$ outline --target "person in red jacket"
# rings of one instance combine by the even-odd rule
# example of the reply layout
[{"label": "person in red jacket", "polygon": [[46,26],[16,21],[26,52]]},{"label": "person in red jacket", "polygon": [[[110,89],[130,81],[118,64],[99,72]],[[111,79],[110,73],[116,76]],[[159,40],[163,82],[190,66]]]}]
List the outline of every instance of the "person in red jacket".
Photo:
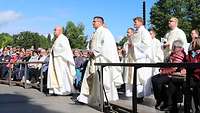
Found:
[{"label": "person in red jacket", "polygon": [[[195,68],[191,71],[193,72],[192,74],[190,83],[192,88],[193,88],[192,93],[193,99],[194,97],[195,113],[200,113],[200,68]],[[200,61],[200,38],[196,38],[193,42],[192,45],[192,49],[193,50],[189,51],[187,60],[189,61],[187,62],[195,63],[199,63]]]},{"label": "person in red jacket", "polygon": [[[156,103],[155,108],[160,110],[163,111],[169,111],[173,109],[174,108],[173,106],[176,102],[173,97],[176,95],[178,87],[176,87],[176,83],[172,82],[173,76],[179,75],[177,76],[184,77],[186,74],[186,69],[178,67],[163,67],[165,68],[160,68],[160,73],[156,75],[151,78],[154,94],[155,100],[156,98]],[[185,62],[186,56],[185,51],[184,53],[183,45],[182,41],[178,40],[177,40],[173,42],[172,47],[172,51],[170,55],[165,62],[170,63],[181,63]],[[167,85],[170,86],[166,88],[163,86]]]}]

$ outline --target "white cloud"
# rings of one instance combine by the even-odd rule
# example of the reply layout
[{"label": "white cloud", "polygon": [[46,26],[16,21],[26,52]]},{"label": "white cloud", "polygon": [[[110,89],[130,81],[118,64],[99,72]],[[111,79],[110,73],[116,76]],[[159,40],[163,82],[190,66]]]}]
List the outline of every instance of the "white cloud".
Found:
[{"label": "white cloud", "polygon": [[7,11],[0,11],[0,25],[6,24],[14,21],[17,20],[23,16],[19,13],[15,11],[9,10]]}]

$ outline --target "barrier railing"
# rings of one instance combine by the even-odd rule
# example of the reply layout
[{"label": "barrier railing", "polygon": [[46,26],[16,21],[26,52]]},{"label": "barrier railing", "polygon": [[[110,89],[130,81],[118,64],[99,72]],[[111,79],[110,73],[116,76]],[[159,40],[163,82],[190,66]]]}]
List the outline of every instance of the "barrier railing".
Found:
[{"label": "barrier railing", "polygon": [[[13,64],[14,65],[19,64],[21,68],[22,65],[24,65],[24,83],[22,83],[25,89],[26,87],[27,89],[27,80],[26,82],[27,78],[28,64],[43,64],[46,62],[41,62],[37,61],[39,62],[0,62],[1,66],[3,64],[11,64],[9,65]],[[13,85],[11,84],[13,83],[17,83],[17,81],[13,81],[11,80],[12,74],[12,66],[7,67],[9,68],[8,71],[9,75],[8,73],[8,79],[6,80],[1,80],[1,82],[8,82],[9,86]],[[40,84],[39,84],[40,86],[40,90],[42,93],[43,89],[43,78],[44,78],[42,70],[43,69],[43,65],[41,68],[40,75]],[[30,83],[30,85],[34,85],[32,84]]]},{"label": "barrier railing", "polygon": [[[141,68],[142,67],[182,67],[186,68],[187,72],[186,81],[186,90],[184,98],[184,111],[185,113],[189,113],[190,111],[191,101],[190,86],[190,78],[192,75],[192,70],[195,68],[200,68],[200,63],[95,63],[96,66],[100,66],[101,68],[100,87],[101,85],[100,91],[104,91],[102,90],[103,80],[103,68],[107,66],[119,66],[134,67],[133,81],[132,98],[132,113],[137,113],[137,75],[137,69]],[[104,106],[104,99],[100,99],[103,100],[100,103],[101,111],[103,111],[103,107],[101,107],[102,106]],[[104,97],[102,96],[101,96],[102,98]],[[102,92],[101,94],[103,94]]]}]

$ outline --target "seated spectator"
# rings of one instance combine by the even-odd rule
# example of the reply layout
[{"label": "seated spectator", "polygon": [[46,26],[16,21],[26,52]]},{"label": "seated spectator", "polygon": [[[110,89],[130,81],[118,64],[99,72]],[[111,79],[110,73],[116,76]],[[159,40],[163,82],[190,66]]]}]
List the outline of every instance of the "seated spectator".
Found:
[{"label": "seated spectator", "polygon": [[[47,57],[47,51],[45,49],[41,49],[39,52],[38,62],[44,62]],[[41,74],[40,75],[41,71],[41,70],[43,66],[43,64],[41,63],[37,63],[36,66],[37,64],[36,70],[35,79],[38,84],[39,82],[39,77]],[[43,69],[42,71],[44,71]]]},{"label": "seated spectator", "polygon": [[[2,66],[2,79],[6,80],[7,79],[8,79],[9,74],[8,76],[9,67],[8,63],[4,63]],[[3,51],[3,55],[2,62],[10,62],[11,56],[10,57],[9,52],[6,47],[5,49],[4,47]]]},{"label": "seated spectator", "polygon": [[[33,64],[28,64],[29,70],[29,74],[30,76],[29,81],[30,79],[32,83],[39,83],[39,78],[42,66],[42,64],[40,63],[31,63]],[[33,51],[33,55],[30,59],[29,62],[42,62],[46,59],[47,55],[47,51],[44,49],[40,48],[36,51]]]},{"label": "seated spectator", "polygon": [[85,51],[82,51],[83,64],[82,75],[82,79],[81,79],[82,81],[86,68],[87,64],[89,60],[88,50],[83,50]]},{"label": "seated spectator", "polygon": [[[13,71],[12,75],[13,79],[14,80],[19,81],[17,80],[21,80],[22,76],[20,76],[21,74],[20,70],[18,69],[20,69],[20,65],[18,64],[10,64],[11,67]],[[14,63],[18,62],[19,58],[20,60],[20,56],[18,52],[14,53],[13,53],[12,57],[11,55],[11,58],[10,62],[12,63]]]},{"label": "seated spectator", "polygon": [[[173,75],[185,76],[186,72],[187,71],[183,68],[171,67],[167,67],[169,68],[160,68],[160,74],[158,74],[152,77],[152,82],[154,94],[155,100],[156,98],[156,103],[155,108],[158,109],[163,110],[167,110],[165,111],[172,109],[173,102],[172,98],[175,93],[176,90],[173,90],[177,88],[176,87],[171,88],[172,85],[169,86],[166,92],[165,85],[170,83],[171,84],[171,79]],[[176,40],[175,42],[174,40],[172,47],[172,51],[169,57],[167,62],[170,63],[180,63],[185,61],[186,55],[183,48],[183,44],[180,40]],[[169,91],[171,91],[171,93],[170,94],[166,93]],[[160,103],[164,102],[163,103],[163,104]]]},{"label": "seated spectator", "polygon": [[[200,113],[200,68],[196,68],[190,71],[194,72],[193,73],[193,77],[192,75],[191,78],[190,84],[193,89],[192,91],[192,95],[194,100],[195,109],[195,113]],[[200,38],[195,39],[192,43],[192,47],[190,48],[193,48],[189,51],[188,58],[188,62],[195,63],[199,63],[200,61]]]},{"label": "seated spectator", "polygon": [[44,64],[42,66],[42,70],[41,70],[44,78],[43,79],[43,91],[46,95],[48,92],[47,85],[47,81],[48,67],[49,63],[50,55],[47,55],[47,56],[44,61]]},{"label": "seated spectator", "polygon": [[76,74],[74,83],[74,87],[78,90],[80,91],[81,85],[82,79],[81,81],[82,75],[83,65],[84,61],[82,55],[81,57],[81,53],[80,50],[76,49],[75,49],[73,53],[74,55],[75,66],[76,70]]},{"label": "seated spectator", "polygon": [[[28,67],[29,77],[27,77],[29,81],[34,82],[35,84],[36,80],[36,77],[38,73],[37,70],[37,65],[39,65],[35,63],[31,63],[27,65],[29,66]],[[39,57],[38,54],[38,52],[37,51],[33,51],[31,58],[27,61],[30,62],[37,62]]]},{"label": "seated spectator", "polygon": [[[41,49],[39,53],[38,61],[43,62],[44,62],[45,58],[46,60],[47,55],[47,51],[45,49]],[[42,66],[41,62],[40,64],[37,65],[37,68],[40,70]]]},{"label": "seated spectator", "polygon": [[[2,50],[0,48],[0,62],[2,62],[3,62],[3,58],[4,56]],[[0,79],[2,79],[2,72],[3,64],[1,63],[0,66]]]},{"label": "seated spectator", "polygon": [[[27,50],[26,51],[26,52],[19,50],[19,57],[18,62],[28,62],[29,58],[30,60],[31,55],[31,51]],[[24,82],[25,80],[25,76],[24,78],[25,72],[24,74],[25,70],[25,64],[20,64],[19,67],[19,71],[17,72],[21,78],[21,82]]]},{"label": "seated spectator", "polygon": [[[24,75],[24,70],[25,72],[23,65],[24,64],[18,64],[18,63],[14,65],[13,71],[12,76],[13,74],[13,80],[17,81],[22,80],[22,79]],[[23,52],[19,52],[17,49],[16,54],[18,57],[16,62],[22,62],[22,61],[24,57],[24,53]]]}]

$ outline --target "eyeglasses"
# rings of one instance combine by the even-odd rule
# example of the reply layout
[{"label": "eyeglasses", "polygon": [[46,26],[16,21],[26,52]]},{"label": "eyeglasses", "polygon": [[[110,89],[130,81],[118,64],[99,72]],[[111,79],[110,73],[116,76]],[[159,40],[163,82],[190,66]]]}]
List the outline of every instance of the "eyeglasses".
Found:
[{"label": "eyeglasses", "polygon": [[173,20],[169,20],[169,22],[176,22]]},{"label": "eyeglasses", "polygon": [[99,22],[94,20],[93,20],[92,22]]}]

